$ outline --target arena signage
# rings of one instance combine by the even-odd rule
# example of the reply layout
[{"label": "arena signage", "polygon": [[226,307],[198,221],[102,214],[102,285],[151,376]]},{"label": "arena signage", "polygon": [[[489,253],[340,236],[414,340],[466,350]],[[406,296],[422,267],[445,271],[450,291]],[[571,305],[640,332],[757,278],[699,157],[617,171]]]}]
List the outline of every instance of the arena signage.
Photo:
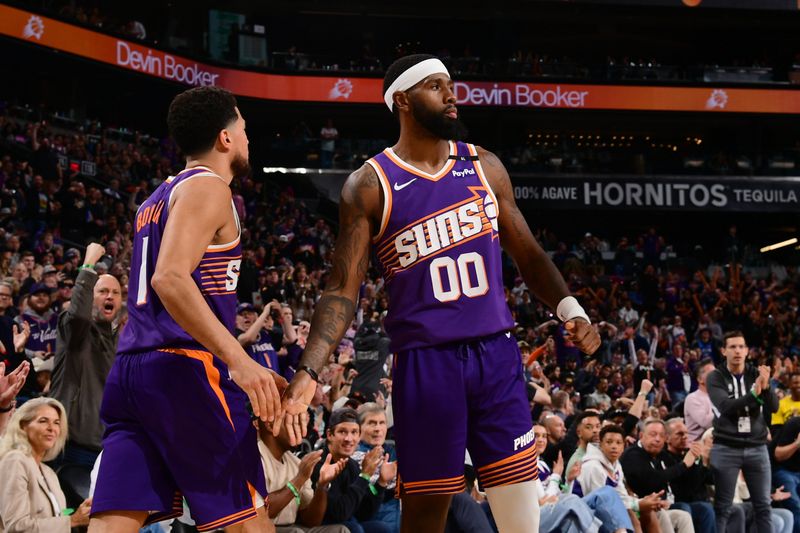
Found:
[{"label": "arena signage", "polygon": [[765,212],[797,211],[800,206],[800,178],[747,178],[731,177],[725,178],[691,177],[588,177],[539,176],[527,178],[513,178],[515,198],[521,206],[542,209],[643,209],[711,211],[718,210]]},{"label": "arena signage", "polygon": [[[270,100],[313,102],[382,104],[382,79],[370,78],[282,75],[221,67],[195,61],[154,48],[8,6],[0,3],[0,34],[41,46],[188,86],[214,85],[224,87],[241,96]],[[800,90],[784,89],[753,89],[710,87],[683,87],[458,81],[455,89],[460,105],[487,107],[582,109],[660,111],[766,113],[800,114]]]}]

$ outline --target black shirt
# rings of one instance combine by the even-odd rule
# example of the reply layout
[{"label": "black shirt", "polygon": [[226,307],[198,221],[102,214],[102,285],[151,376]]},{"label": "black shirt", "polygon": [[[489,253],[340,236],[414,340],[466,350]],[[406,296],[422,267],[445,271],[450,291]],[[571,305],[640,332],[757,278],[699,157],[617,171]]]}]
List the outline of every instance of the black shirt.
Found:
[{"label": "black shirt", "polygon": [[621,456],[620,463],[629,486],[639,497],[644,497],[652,493],[664,490],[665,498],[669,490],[675,490],[671,485],[678,478],[686,474],[687,468],[683,462],[671,463],[668,452],[664,450],[654,458],[637,444],[628,448]]},{"label": "black shirt", "polygon": [[[354,517],[360,521],[364,521],[372,519],[382,503],[385,489],[378,484],[374,486],[377,491],[377,495],[373,495],[369,487],[369,482],[360,476],[361,470],[357,462],[350,458],[342,472],[332,481],[328,490],[328,501],[322,524],[333,524],[345,522]],[[324,448],[322,458],[313,471],[311,479],[315,487],[319,478],[320,470],[330,452]]]},{"label": "black shirt", "polygon": [[[800,433],[800,417],[791,417],[783,426],[776,439],[776,446],[785,446],[790,444],[795,441]],[[781,462],[776,461],[776,467],[798,473],[800,473],[800,453],[796,451],[790,458],[785,461]]]}]

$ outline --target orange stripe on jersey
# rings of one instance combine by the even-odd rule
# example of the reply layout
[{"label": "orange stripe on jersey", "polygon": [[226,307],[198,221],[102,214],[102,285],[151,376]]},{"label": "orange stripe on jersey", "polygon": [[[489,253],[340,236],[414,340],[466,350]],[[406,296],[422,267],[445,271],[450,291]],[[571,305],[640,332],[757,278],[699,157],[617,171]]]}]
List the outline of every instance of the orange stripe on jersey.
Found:
[{"label": "orange stripe on jersey", "polygon": [[453,478],[455,481],[444,483],[435,481],[427,482],[416,482],[408,483],[404,482],[398,478],[398,487],[397,491],[400,496],[405,495],[430,494],[456,494],[465,491],[465,481],[462,475],[460,478]]},{"label": "orange stripe on jersey", "polygon": [[[207,531],[217,529],[224,525],[231,525],[231,522],[236,522],[239,518],[242,521],[255,517],[257,513],[255,508],[251,508],[235,513],[209,523],[196,525],[197,531]],[[253,516],[247,516],[251,514]]]},{"label": "orange stripe on jersey", "polygon": [[415,487],[436,484],[450,484],[464,480],[464,475],[450,478],[444,478],[431,480],[412,482],[404,482],[405,487]]},{"label": "orange stripe on jersey", "polygon": [[248,481],[247,483],[248,489],[249,489],[254,509],[255,509],[257,504],[256,491],[255,487]]},{"label": "orange stripe on jersey", "polygon": [[209,352],[200,350],[182,349],[168,349],[158,350],[161,351],[186,356],[200,361],[203,365],[210,387],[218,398],[227,417],[232,427],[236,428],[233,423],[228,405],[223,392],[220,387],[220,375],[219,371],[213,364],[213,355]]},{"label": "orange stripe on jersey", "polygon": [[[434,182],[439,180],[447,175],[456,163],[455,159],[448,159],[442,168],[437,173],[432,175],[414,167],[405,162],[396,155],[392,150],[387,148],[383,153],[396,164],[406,171],[415,175]],[[456,155],[455,143],[451,141],[449,143],[449,156]]]},{"label": "orange stripe on jersey", "polygon": [[227,272],[227,268],[207,268],[204,266],[200,266],[199,269],[203,274],[215,273],[222,272]]},{"label": "orange stripe on jersey", "polygon": [[[209,265],[208,261],[227,261],[240,259],[243,257],[240,255],[233,256],[226,256],[210,257],[206,257],[202,258],[200,262],[201,266],[207,266]],[[216,253],[214,250],[209,253]]]},{"label": "orange stripe on jersey", "polygon": [[234,241],[221,245],[212,245],[207,247],[207,251],[212,252],[222,252],[230,250],[236,247],[240,243],[240,238],[237,237]]},{"label": "orange stripe on jersey", "polygon": [[537,470],[538,458],[534,455],[509,465],[505,465],[498,469],[494,469],[481,473],[481,480],[484,484],[489,483],[495,480],[518,474],[521,472],[528,472],[531,470]]},{"label": "orange stripe on jersey", "polygon": [[376,243],[381,239],[385,231],[391,216],[392,210],[392,187],[390,182],[379,163],[374,158],[370,160],[372,168],[377,171],[378,176],[384,185],[385,196],[384,200],[386,203],[385,210],[385,216],[382,211],[381,226],[379,233],[373,238],[373,242]]},{"label": "orange stripe on jersey", "polygon": [[485,488],[489,488],[520,483],[538,479],[538,470],[534,468],[521,473],[491,482],[484,482],[482,478],[481,479],[482,486]]},{"label": "orange stripe on jersey", "polygon": [[481,473],[496,469],[505,465],[517,462],[524,459],[530,455],[535,455],[535,446],[530,446],[530,447],[504,459],[488,465],[478,468],[478,473]]},{"label": "orange stripe on jersey", "polygon": [[[497,202],[497,199],[492,190],[490,186],[487,178],[483,170],[480,160],[472,162],[475,168],[481,181],[494,202],[499,216],[499,206]],[[473,144],[467,144],[468,149],[471,155],[476,156],[478,155],[477,150]]]},{"label": "orange stripe on jersey", "polygon": [[211,289],[222,288],[226,285],[226,280],[207,280],[201,282],[200,286],[202,288]]},{"label": "orange stripe on jersey", "polygon": [[[199,268],[203,269],[202,268],[211,266],[228,265],[229,261],[230,260],[224,260],[224,261],[209,263],[201,264]],[[214,260],[220,259],[218,258],[210,258]],[[227,271],[227,266],[226,269]]]},{"label": "orange stripe on jersey", "polygon": [[225,294],[235,295],[237,291],[213,290],[206,290],[204,289],[200,291],[202,294],[211,295],[227,295]]}]

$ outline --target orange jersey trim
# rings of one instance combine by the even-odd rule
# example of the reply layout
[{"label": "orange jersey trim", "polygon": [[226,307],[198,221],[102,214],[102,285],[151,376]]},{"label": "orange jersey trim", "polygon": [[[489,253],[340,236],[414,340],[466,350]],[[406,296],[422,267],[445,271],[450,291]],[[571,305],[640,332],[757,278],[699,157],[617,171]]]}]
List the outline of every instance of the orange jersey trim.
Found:
[{"label": "orange jersey trim", "polygon": [[464,475],[451,478],[446,478],[413,482],[403,482],[404,486],[409,487],[414,487],[435,484],[450,484],[464,480]]},{"label": "orange jersey trim", "polygon": [[[388,148],[383,151],[393,162],[404,170],[415,175],[434,182],[439,180],[447,175],[456,163],[456,159],[448,159],[440,170],[434,174],[430,174],[414,167],[401,159],[395,154],[391,148]],[[449,140],[449,156],[457,155],[456,144]]]},{"label": "orange jersey trim", "polygon": [[222,261],[226,262],[218,264],[227,264],[227,261],[241,259],[242,257],[240,254],[235,256],[226,256],[214,257],[204,258],[200,260],[200,266],[208,266],[212,263],[208,263],[208,261],[215,261],[213,262]]},{"label": "orange jersey trim", "polygon": [[257,516],[257,512],[255,508],[251,508],[240,512],[232,514],[212,522],[205,524],[199,524],[195,527],[200,531],[207,531],[217,529],[221,529],[225,526],[228,526],[237,523],[246,521],[256,517]]},{"label": "orange jersey trim", "polygon": [[[497,202],[497,199],[489,183],[484,171],[481,163],[479,159],[475,161],[474,160],[473,165],[477,171],[479,177],[481,181],[486,189],[488,193],[494,201],[499,217],[499,206]],[[478,155],[476,147],[472,144],[468,144],[467,146],[470,154],[477,157]]]},{"label": "orange jersey trim", "polygon": [[478,468],[478,473],[488,472],[489,471],[498,469],[500,467],[523,460],[529,455],[535,455],[535,447],[531,445],[530,447],[504,459],[488,465]]},{"label": "orange jersey trim", "polygon": [[198,360],[203,364],[209,384],[215,394],[218,398],[227,417],[232,427],[235,428],[226,399],[220,387],[220,375],[219,371],[213,364],[213,355],[209,352],[200,350],[180,349],[174,349],[168,348],[159,350],[160,351],[186,356]]},{"label": "orange jersey trim", "polygon": [[227,243],[219,245],[211,245],[207,247],[207,252],[222,252],[230,250],[234,248],[238,245],[241,239],[238,236],[233,242]]},{"label": "orange jersey trim", "polygon": [[393,196],[391,183],[379,163],[374,158],[367,161],[376,172],[383,186],[384,194],[384,201],[386,204],[382,213],[381,222],[381,226],[378,233],[373,239],[373,243],[377,243],[383,236],[390,220],[392,211]]}]

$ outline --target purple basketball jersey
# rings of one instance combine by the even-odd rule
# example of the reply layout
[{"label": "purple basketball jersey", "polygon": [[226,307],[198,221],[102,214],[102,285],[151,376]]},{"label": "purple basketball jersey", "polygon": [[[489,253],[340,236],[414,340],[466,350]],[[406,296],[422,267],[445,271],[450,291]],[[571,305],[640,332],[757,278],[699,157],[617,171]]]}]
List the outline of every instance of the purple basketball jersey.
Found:
[{"label": "purple basketball jersey", "polygon": [[[134,231],[134,239],[127,306],[129,318],[119,342],[118,353],[140,353],[165,348],[205,349],[174,321],[151,286],[151,279],[157,263],[162,237],[168,218],[171,193],[188,180],[200,176],[215,176],[207,167],[195,167],[183,171],[162,183],[140,207],[137,213]],[[240,241],[238,236],[233,242],[222,245],[210,245],[192,275],[207,303],[218,319],[233,333],[235,326],[237,297],[236,290],[242,256]],[[238,227],[239,223],[235,208],[232,203],[232,211]]]},{"label": "purple basketball jersey", "polygon": [[487,181],[473,145],[450,142],[450,157],[440,171],[432,175],[405,163],[389,147],[368,161],[378,175],[384,191],[385,203],[380,231],[374,240],[374,248],[390,297],[390,306],[385,325],[394,352],[486,336],[511,329],[513,321],[504,297],[496,199]]}]

